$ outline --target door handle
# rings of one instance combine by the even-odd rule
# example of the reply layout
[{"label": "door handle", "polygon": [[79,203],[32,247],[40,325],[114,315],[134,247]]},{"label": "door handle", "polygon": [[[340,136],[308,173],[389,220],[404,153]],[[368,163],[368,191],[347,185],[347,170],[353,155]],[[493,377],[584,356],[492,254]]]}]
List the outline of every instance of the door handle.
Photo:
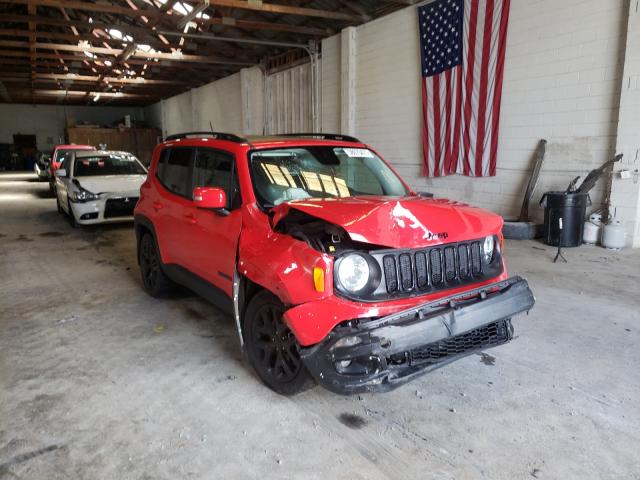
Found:
[{"label": "door handle", "polygon": [[187,220],[192,224],[193,224],[197,223],[197,219],[195,215],[190,213],[188,213],[184,215]]},{"label": "door handle", "polygon": [[163,208],[163,204],[159,202],[155,201],[157,202],[153,202],[152,207],[153,205],[154,210],[157,211],[161,210]]}]

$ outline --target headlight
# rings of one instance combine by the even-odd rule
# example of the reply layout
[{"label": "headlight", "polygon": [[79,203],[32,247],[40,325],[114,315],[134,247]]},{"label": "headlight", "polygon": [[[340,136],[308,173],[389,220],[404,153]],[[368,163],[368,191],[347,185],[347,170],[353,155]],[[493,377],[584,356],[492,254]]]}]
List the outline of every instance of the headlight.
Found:
[{"label": "headlight", "polygon": [[92,193],[87,191],[88,190],[81,190],[79,191],[74,192],[73,197],[74,195],[74,200],[78,202],[84,202],[98,199],[98,195]]},{"label": "headlight", "polygon": [[362,255],[356,254],[348,254],[348,255],[340,259],[337,273],[340,284],[344,289],[351,293],[354,293],[364,289],[368,282],[370,274],[370,268],[368,262]]},{"label": "headlight", "polygon": [[488,236],[484,238],[483,247],[483,258],[485,263],[490,264],[493,259],[494,253],[495,241],[493,236]]}]

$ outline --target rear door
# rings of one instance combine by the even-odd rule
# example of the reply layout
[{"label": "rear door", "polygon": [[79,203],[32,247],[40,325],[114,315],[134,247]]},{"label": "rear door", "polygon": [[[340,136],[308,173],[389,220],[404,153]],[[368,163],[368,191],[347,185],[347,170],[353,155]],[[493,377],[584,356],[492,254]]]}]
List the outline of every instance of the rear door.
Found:
[{"label": "rear door", "polygon": [[232,152],[209,148],[197,148],[193,172],[193,187],[214,187],[224,189],[226,194],[228,215],[209,210],[197,208],[192,201],[185,209],[185,217],[187,224],[185,240],[188,246],[185,251],[189,270],[222,290],[228,295],[232,296],[232,284],[236,261],[236,250],[241,227],[241,214],[240,210],[241,200],[235,165],[235,156]]},{"label": "rear door", "polygon": [[191,229],[185,218],[185,210],[191,204],[193,167],[195,148],[191,147],[169,147],[161,152],[156,173],[157,180],[160,184],[159,188],[155,189],[155,193],[151,199],[151,207],[154,211],[154,223],[158,243],[164,263],[175,264],[187,268],[186,242]]}]

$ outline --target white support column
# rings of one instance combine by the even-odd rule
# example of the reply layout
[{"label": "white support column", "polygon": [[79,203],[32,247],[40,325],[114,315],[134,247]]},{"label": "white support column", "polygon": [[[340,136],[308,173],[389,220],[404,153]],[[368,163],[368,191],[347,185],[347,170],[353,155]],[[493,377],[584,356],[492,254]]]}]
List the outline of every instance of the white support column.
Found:
[{"label": "white support column", "polygon": [[242,133],[247,134],[260,135],[264,133],[264,75],[262,71],[259,67],[251,67],[240,70],[241,96],[241,103]]},{"label": "white support column", "polygon": [[356,122],[355,118],[356,108],[355,102],[356,96],[356,58],[357,36],[355,27],[346,27],[341,34],[341,133],[348,135],[356,135]]},{"label": "white support column", "polygon": [[623,153],[623,160],[615,166],[615,171],[625,170],[630,172],[630,178],[621,178],[621,174],[613,174],[611,190],[611,213],[624,222],[628,235],[627,244],[636,248],[640,247],[640,74],[640,0],[630,0],[629,11],[619,112],[616,143],[616,153]]}]

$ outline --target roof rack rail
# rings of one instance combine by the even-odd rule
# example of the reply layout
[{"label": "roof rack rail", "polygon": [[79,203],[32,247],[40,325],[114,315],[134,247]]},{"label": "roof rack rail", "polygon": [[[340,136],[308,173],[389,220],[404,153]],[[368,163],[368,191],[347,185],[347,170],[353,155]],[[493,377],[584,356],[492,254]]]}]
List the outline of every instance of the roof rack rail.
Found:
[{"label": "roof rack rail", "polygon": [[248,140],[242,137],[233,134],[221,132],[205,131],[196,131],[192,132],[186,132],[167,136],[164,141],[170,141],[182,139],[192,136],[202,136],[213,137],[216,139],[228,141],[238,143],[247,143]]},{"label": "roof rack rail", "polygon": [[348,142],[361,143],[360,140],[352,136],[344,135],[340,134],[324,133],[291,133],[287,134],[280,134],[276,136],[283,137],[306,137],[322,139]]}]

